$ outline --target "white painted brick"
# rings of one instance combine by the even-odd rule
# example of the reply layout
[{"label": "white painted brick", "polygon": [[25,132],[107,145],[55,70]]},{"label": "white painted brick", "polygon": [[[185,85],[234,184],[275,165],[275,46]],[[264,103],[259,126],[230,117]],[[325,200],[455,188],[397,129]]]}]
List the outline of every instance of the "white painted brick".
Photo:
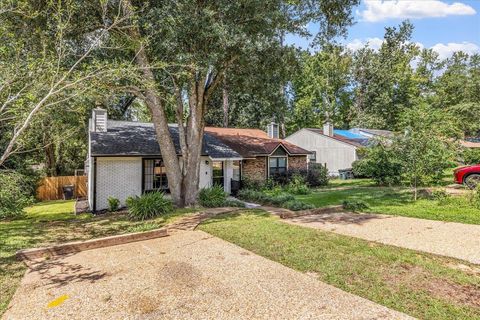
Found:
[{"label": "white painted brick", "polygon": [[141,183],[142,181],[142,158],[120,157],[115,157],[107,158],[99,157],[97,160],[97,179],[96,192],[97,196],[96,201],[96,210],[108,209],[108,197],[112,196],[119,199],[122,205],[125,205],[125,200],[130,196],[141,195],[142,191]]}]

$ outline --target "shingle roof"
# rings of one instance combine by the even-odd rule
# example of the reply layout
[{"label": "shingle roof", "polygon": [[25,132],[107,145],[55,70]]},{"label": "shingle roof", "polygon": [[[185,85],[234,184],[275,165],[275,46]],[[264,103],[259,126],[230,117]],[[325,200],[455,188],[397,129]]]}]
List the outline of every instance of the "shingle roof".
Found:
[{"label": "shingle roof", "polygon": [[245,158],[252,158],[261,155],[269,155],[281,144],[289,154],[296,155],[303,155],[310,154],[310,152],[284,140],[269,138],[267,134],[263,131],[258,129],[219,128],[213,127],[206,127],[204,132],[211,134],[235,150]]},{"label": "shingle roof", "polygon": [[[106,156],[110,155],[121,156],[128,156],[137,155],[142,156],[157,155],[161,154],[160,148],[156,139],[155,131],[152,123],[147,123],[120,121],[108,120],[107,125],[107,132],[90,132],[91,148],[91,156]],[[205,133],[203,141],[202,154],[214,158],[241,158],[241,155],[237,152],[211,134]],[[181,154],[178,129],[177,125],[169,125],[169,129],[174,143],[177,154]]]}]

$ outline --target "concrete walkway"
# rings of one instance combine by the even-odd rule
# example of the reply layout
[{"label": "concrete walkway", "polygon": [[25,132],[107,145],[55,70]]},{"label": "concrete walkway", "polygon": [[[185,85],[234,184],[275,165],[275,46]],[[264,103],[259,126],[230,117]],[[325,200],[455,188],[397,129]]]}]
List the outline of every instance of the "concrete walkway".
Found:
[{"label": "concrete walkway", "polygon": [[259,256],[201,231],[182,231],[177,229],[172,236],[81,252],[71,255],[34,263],[29,268],[3,319],[310,319],[410,319],[405,315],[323,283],[311,277]]},{"label": "concrete walkway", "polygon": [[480,225],[473,225],[413,218],[375,214],[333,213],[302,216],[281,220],[290,223],[315,228],[386,244],[446,256],[461,259],[476,264],[480,264]]}]

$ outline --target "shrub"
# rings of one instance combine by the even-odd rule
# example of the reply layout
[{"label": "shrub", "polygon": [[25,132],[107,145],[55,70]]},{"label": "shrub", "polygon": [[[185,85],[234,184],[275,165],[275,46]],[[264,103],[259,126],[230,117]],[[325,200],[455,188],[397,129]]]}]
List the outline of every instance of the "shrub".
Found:
[{"label": "shrub", "polygon": [[275,195],[269,195],[264,192],[248,189],[241,189],[238,194],[239,198],[244,200],[263,204],[264,205],[271,205],[283,207],[294,211],[312,209],[313,207],[312,205],[304,203],[295,199],[293,195],[286,193]]},{"label": "shrub", "polygon": [[314,207],[313,205],[309,204],[296,200],[291,200],[284,203],[283,202],[283,207],[293,211],[306,210],[313,209]]},{"label": "shrub", "polygon": [[354,212],[359,212],[364,210],[368,208],[368,206],[364,201],[360,200],[344,200],[342,203],[343,208],[346,210]]},{"label": "shrub", "polygon": [[223,206],[226,200],[227,196],[227,195],[224,191],[223,187],[219,186],[214,186],[210,188],[204,188],[200,190],[198,198],[200,204],[204,207],[219,207]]},{"label": "shrub", "polygon": [[109,209],[107,209],[111,212],[114,212],[118,210],[120,205],[120,202],[118,198],[112,197],[108,197],[108,205]]},{"label": "shrub", "polygon": [[450,195],[447,193],[445,189],[436,189],[431,192],[431,198],[439,202],[437,203],[441,205],[443,204],[446,204],[449,200],[450,199]]},{"label": "shrub", "polygon": [[150,192],[152,193],[147,193],[139,197],[137,196],[128,198],[126,202],[128,209],[128,217],[133,220],[141,220],[150,219],[156,217],[160,215],[169,213],[173,212],[173,205],[171,200],[167,199],[162,192]]},{"label": "shrub", "polygon": [[266,184],[262,181],[256,180],[251,179],[247,177],[243,177],[245,178],[242,178],[242,184],[243,188],[248,189],[255,189],[259,190],[264,188],[264,184]]},{"label": "shrub", "polygon": [[478,184],[474,190],[472,192],[470,197],[470,201],[475,208],[480,209],[480,184]]},{"label": "shrub", "polygon": [[284,193],[279,195],[269,197],[267,200],[267,204],[271,204],[273,205],[280,206],[289,201],[295,200],[295,198],[293,195]]},{"label": "shrub", "polygon": [[480,164],[480,148],[465,148],[462,153],[463,162],[467,165],[471,165]]},{"label": "shrub", "polygon": [[224,203],[223,204],[224,207],[236,207],[243,208],[245,207],[245,203],[244,202],[232,199],[226,199]]},{"label": "shrub", "polygon": [[305,178],[299,174],[296,174],[291,177],[290,181],[286,187],[286,191],[292,194],[301,195],[305,195],[310,193],[310,189],[309,188],[306,184],[305,182]]},{"label": "shrub", "polygon": [[401,180],[402,168],[400,161],[399,161],[395,150],[389,146],[380,142],[375,145],[365,150],[365,156],[360,160],[355,161],[352,165],[353,172],[355,177],[363,177],[372,178],[378,185],[392,185],[399,184]]},{"label": "shrub", "polygon": [[324,166],[320,164],[316,163],[309,163],[309,165],[307,173],[305,179],[308,186],[313,187],[325,186],[328,185],[329,179],[328,173],[328,169]]},{"label": "shrub", "polygon": [[21,215],[25,207],[33,203],[34,199],[32,193],[36,185],[36,184],[29,176],[13,171],[0,171],[0,219],[11,218],[17,217]]}]

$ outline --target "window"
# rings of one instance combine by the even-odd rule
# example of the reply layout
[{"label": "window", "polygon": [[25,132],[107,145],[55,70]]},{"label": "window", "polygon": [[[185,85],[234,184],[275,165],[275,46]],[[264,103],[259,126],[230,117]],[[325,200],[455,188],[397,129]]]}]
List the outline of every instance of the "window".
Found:
[{"label": "window", "polygon": [[168,191],[168,182],[165,167],[162,159],[144,159],[144,191]]},{"label": "window", "polygon": [[269,178],[273,178],[282,177],[286,175],[287,171],[287,154],[285,150],[282,146],[279,146],[271,155],[269,158]]},{"label": "window", "polygon": [[274,178],[280,176],[284,176],[287,172],[287,157],[270,157],[269,160],[269,177],[273,177]]},{"label": "window", "polygon": [[312,162],[316,162],[316,151],[311,151],[311,152],[308,156],[309,161]]},{"label": "window", "polygon": [[218,185],[223,187],[224,185],[224,165],[223,161],[213,161],[212,164],[212,173],[213,185]]},{"label": "window", "polygon": [[241,161],[233,161],[232,163],[233,171],[232,180],[236,181],[240,181],[241,179]]}]

